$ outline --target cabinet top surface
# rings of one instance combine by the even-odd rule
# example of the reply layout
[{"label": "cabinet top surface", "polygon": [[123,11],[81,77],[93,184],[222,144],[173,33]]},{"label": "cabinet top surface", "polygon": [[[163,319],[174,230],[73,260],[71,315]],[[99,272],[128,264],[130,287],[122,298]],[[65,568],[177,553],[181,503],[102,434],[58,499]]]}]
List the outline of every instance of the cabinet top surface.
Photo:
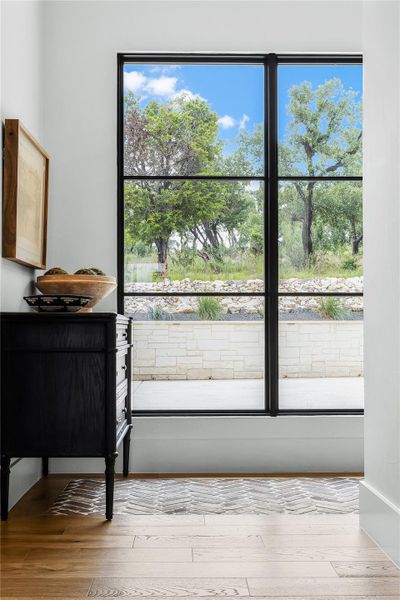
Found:
[{"label": "cabinet top surface", "polygon": [[0,315],[2,320],[13,319],[27,319],[31,320],[42,319],[64,319],[95,320],[97,319],[102,320],[108,320],[127,321],[131,319],[115,312],[102,312],[82,313],[78,312],[72,313],[57,312],[53,313],[39,312],[1,312]]}]

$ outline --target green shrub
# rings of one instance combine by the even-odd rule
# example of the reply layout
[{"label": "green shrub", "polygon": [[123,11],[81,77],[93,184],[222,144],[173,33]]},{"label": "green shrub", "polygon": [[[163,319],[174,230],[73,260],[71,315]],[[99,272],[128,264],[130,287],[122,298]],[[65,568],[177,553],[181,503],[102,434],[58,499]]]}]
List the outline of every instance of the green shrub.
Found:
[{"label": "green shrub", "polygon": [[342,306],[341,302],[338,298],[334,297],[328,297],[321,300],[319,306],[319,312],[322,317],[328,319],[339,320],[344,318],[347,314],[347,310]]},{"label": "green shrub", "polygon": [[339,249],[334,252],[315,252],[311,258],[300,267],[299,264],[289,260],[287,256],[280,254],[280,277],[283,278],[297,277],[301,278],[326,277],[348,277],[350,270],[352,276],[362,276],[362,254],[357,257],[352,257],[348,252]]},{"label": "green shrub", "polygon": [[292,272],[301,271],[305,268],[302,241],[302,236],[300,223],[287,223],[284,221],[280,224],[279,253],[281,271],[285,271]]},{"label": "green shrub", "polygon": [[219,274],[223,273],[224,269],[224,265],[223,264],[220,260],[212,258],[208,263],[208,266],[214,274]]},{"label": "green shrub", "polygon": [[358,259],[354,256],[350,256],[348,257],[347,257],[343,260],[341,265],[343,269],[351,271],[356,271],[359,267],[359,263]]},{"label": "green shrub", "polygon": [[157,305],[156,305],[149,308],[149,316],[151,320],[169,320],[171,319],[171,315],[166,311],[159,306]]},{"label": "green shrub", "polygon": [[200,297],[198,300],[198,312],[201,319],[206,320],[216,320],[221,312],[221,308],[219,300],[217,298],[209,297]]},{"label": "green shrub", "polygon": [[164,275],[163,272],[159,271],[153,271],[151,275],[151,281],[155,283],[157,283],[163,280],[164,279]]},{"label": "green shrub", "polygon": [[180,267],[187,270],[188,268],[193,266],[196,260],[197,256],[196,251],[190,248],[184,246],[171,254],[170,268],[173,268],[175,266],[179,268]]}]

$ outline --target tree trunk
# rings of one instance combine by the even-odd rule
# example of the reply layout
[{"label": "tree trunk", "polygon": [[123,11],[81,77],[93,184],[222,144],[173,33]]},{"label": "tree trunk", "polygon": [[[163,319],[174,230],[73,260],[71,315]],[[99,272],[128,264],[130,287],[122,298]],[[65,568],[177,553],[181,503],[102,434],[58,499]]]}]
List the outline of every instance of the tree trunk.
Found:
[{"label": "tree trunk", "polygon": [[302,239],[304,258],[304,262],[307,263],[309,259],[313,252],[312,235],[313,209],[313,194],[315,182],[312,182],[307,185],[307,192],[303,196],[304,212],[304,216],[302,230]]},{"label": "tree trunk", "polygon": [[362,237],[363,237],[362,235],[356,238],[353,238],[352,243],[352,254],[354,255],[358,255],[359,251],[359,247],[362,241]]},{"label": "tree trunk", "polygon": [[154,243],[156,244],[158,259],[158,263],[163,265],[161,274],[163,278],[168,276],[168,240],[159,239]]},{"label": "tree trunk", "polygon": [[216,225],[205,222],[203,223],[205,234],[206,235],[209,245],[214,249],[218,249],[219,247],[219,243]]}]

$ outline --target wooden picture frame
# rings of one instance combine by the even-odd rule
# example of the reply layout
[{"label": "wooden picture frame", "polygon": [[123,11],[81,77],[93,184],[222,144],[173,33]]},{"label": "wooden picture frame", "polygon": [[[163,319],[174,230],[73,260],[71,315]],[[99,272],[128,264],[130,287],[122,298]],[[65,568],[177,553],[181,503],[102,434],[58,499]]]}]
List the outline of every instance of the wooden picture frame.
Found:
[{"label": "wooden picture frame", "polygon": [[6,119],[4,130],[3,195],[3,246],[2,253],[3,257],[21,264],[38,269],[46,269],[47,241],[48,194],[49,158],[47,153],[27,130],[18,119]]}]

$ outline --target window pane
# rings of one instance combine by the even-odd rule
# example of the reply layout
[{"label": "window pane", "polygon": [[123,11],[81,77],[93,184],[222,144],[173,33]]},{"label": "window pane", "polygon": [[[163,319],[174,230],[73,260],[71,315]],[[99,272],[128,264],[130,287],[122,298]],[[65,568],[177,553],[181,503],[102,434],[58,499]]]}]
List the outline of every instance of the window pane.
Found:
[{"label": "window pane", "polygon": [[133,406],[135,410],[255,410],[264,408],[264,299],[257,297],[125,297],[125,314],[133,316]]},{"label": "window pane", "polygon": [[281,409],[363,409],[363,303],[361,297],[281,297],[279,303],[279,404]]},{"label": "window pane", "polygon": [[264,188],[260,182],[220,181],[154,181],[142,180],[125,184],[125,292],[173,292],[210,291],[222,293],[264,292]]},{"label": "window pane", "polygon": [[362,174],[362,119],[361,110],[362,88],[362,65],[280,65],[278,69],[278,113],[279,175],[336,176]]},{"label": "window pane", "polygon": [[362,186],[360,182],[281,182],[279,189],[279,272],[281,292],[319,292],[324,291],[363,292],[363,255]]},{"label": "window pane", "polygon": [[259,175],[263,173],[264,66],[256,64],[174,64],[166,65],[125,63],[124,71],[124,174],[129,175],[161,176],[166,175]]}]

